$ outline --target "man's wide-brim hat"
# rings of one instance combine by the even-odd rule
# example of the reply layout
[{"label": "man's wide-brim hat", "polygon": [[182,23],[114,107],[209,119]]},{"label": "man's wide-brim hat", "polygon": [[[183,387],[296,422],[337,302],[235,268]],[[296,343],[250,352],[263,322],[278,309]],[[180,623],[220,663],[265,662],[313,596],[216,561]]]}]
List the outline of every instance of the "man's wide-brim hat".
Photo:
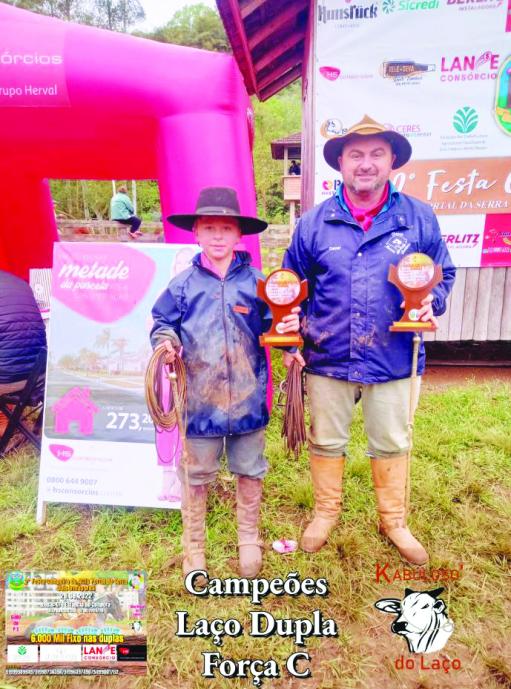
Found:
[{"label": "man's wide-brim hat", "polygon": [[199,217],[208,216],[215,216],[236,218],[239,222],[241,234],[246,235],[259,233],[265,230],[269,224],[255,217],[241,215],[237,193],[233,188],[225,187],[208,187],[201,189],[194,214],[175,214],[168,216],[167,220],[173,224],[183,229],[192,231],[195,222]]},{"label": "man's wide-brim hat", "polygon": [[388,141],[395,155],[395,159],[392,168],[397,169],[407,163],[411,156],[412,148],[407,138],[397,132],[388,128],[365,115],[361,121],[354,125],[342,136],[335,137],[327,141],[323,150],[324,158],[329,165],[339,172],[339,166],[338,159],[342,152],[343,147],[348,141],[365,136],[380,136]]}]

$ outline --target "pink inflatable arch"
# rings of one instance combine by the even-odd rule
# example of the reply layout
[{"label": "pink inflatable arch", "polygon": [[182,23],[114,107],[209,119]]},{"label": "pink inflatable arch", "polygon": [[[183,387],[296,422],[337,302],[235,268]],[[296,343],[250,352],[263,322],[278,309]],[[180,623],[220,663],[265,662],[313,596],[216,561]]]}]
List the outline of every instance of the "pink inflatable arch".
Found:
[{"label": "pink inflatable arch", "polygon": [[[2,3],[0,7],[2,50],[0,57],[0,173],[2,180],[0,200],[0,268],[27,277],[29,267],[51,267],[53,246],[57,233],[47,178],[110,179],[158,179],[164,217],[171,213],[193,212],[198,193],[203,186],[232,186],[238,190],[242,213],[255,214],[255,194],[251,153],[251,107],[239,70],[230,56],[156,42],[43,17]],[[189,243],[194,238],[190,233],[165,224],[166,241]],[[252,252],[255,265],[261,265],[257,237],[247,237],[246,248]]]}]

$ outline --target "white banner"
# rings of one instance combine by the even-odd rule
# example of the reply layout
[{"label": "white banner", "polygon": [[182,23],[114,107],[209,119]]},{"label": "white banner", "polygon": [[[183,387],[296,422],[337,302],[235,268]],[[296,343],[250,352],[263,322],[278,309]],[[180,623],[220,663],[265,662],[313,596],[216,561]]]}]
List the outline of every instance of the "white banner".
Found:
[{"label": "white banner", "polygon": [[366,114],[408,137],[413,149],[412,161],[392,177],[399,189],[431,204],[437,215],[454,261],[458,266],[511,265],[511,45],[507,3],[502,0],[481,0],[475,3],[464,0],[365,0],[353,4],[338,0],[319,0],[317,6],[315,77],[315,160],[315,202],[319,203],[334,192],[342,178],[323,159],[323,146],[330,137],[342,134]]},{"label": "white banner", "polygon": [[56,243],[54,257],[48,367],[39,484],[39,502],[63,502],[155,507],[180,507],[180,488],[175,472],[179,458],[180,445],[177,434],[158,433],[155,445],[155,429],[147,410],[144,392],[144,377],[147,364],[152,352],[148,336],[152,325],[151,308],[172,277],[188,266],[198,248],[193,245],[133,245],[106,243]]}]

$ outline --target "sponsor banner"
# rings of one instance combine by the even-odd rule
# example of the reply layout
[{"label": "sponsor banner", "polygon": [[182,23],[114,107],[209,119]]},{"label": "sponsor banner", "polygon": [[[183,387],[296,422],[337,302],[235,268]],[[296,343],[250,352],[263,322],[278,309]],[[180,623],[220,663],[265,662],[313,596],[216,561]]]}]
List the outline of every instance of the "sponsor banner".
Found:
[{"label": "sponsor banner", "polygon": [[[85,669],[91,666],[109,667],[113,674],[145,674],[147,667],[147,632],[146,596],[147,574],[140,570],[105,571],[87,570],[42,572],[15,571],[6,573],[5,586],[5,629],[7,644],[7,661],[9,665],[24,665],[31,662],[36,668],[33,672],[27,671],[22,674],[95,674]],[[144,652],[124,653],[121,648],[143,648]]]},{"label": "sponsor banner", "polygon": [[[487,214],[503,216],[498,223],[499,232],[506,232],[511,196],[511,54],[506,26],[508,0],[482,0],[476,3],[463,0],[379,0],[375,2],[335,2],[331,0],[317,0],[317,15],[315,69],[315,203],[319,203],[332,194],[340,183],[340,173],[329,167],[323,156],[323,148],[327,140],[343,134],[366,114],[409,139],[413,150],[411,163],[391,176],[399,189],[430,204],[438,215],[442,231],[451,236],[445,216],[467,216],[464,235],[481,234],[474,247],[472,239],[453,248],[457,265],[474,265],[474,260],[510,261],[505,244],[488,248],[493,258],[482,252],[483,232],[478,218]],[[361,48],[371,44],[370,52]],[[493,222],[494,237],[497,230]]]},{"label": "sponsor banner", "polygon": [[16,645],[12,644],[8,644],[7,649],[7,662],[10,664],[16,664],[35,663],[39,662],[38,651],[38,646],[36,645],[31,646],[24,644]]},{"label": "sponsor banner", "polygon": [[81,647],[79,645],[65,644],[40,645],[40,661],[45,663],[49,662],[70,663],[79,663],[82,659]]},{"label": "sponsor banner", "polygon": [[39,502],[67,502],[156,507],[178,507],[180,503],[180,488],[176,473],[181,448],[178,433],[156,432],[145,403],[144,380],[146,367],[152,352],[148,336],[152,327],[151,308],[172,277],[188,266],[198,247],[190,245],[146,245],[57,243],[55,249],[52,283],[51,323],[49,337],[49,352],[39,484]]},{"label": "sponsor banner", "polygon": [[507,215],[487,215],[484,230],[484,235],[481,264],[483,266],[511,266],[511,214]]},{"label": "sponsor banner", "polygon": [[23,43],[25,47],[20,50],[19,24],[9,21],[3,23],[0,59],[0,107],[64,107],[69,105],[65,74],[64,38],[60,29],[55,31],[47,27],[43,35],[37,23],[26,22],[23,27],[24,37]]}]

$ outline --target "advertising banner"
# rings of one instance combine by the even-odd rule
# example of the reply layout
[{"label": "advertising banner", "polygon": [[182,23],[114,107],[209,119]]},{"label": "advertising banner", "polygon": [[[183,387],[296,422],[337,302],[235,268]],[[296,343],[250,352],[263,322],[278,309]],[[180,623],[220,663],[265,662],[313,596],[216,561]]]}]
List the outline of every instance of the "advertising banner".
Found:
[{"label": "advertising banner", "polygon": [[146,598],[147,576],[142,570],[124,571],[14,571],[6,573],[5,586],[5,633],[7,644],[7,675],[145,675],[147,670],[147,631]]},{"label": "advertising banner", "polygon": [[188,266],[198,247],[191,245],[131,245],[108,243],[57,243],[55,247],[52,281],[52,297],[47,380],[39,484],[39,502],[63,502],[155,507],[178,507],[180,503],[180,487],[175,472],[179,460],[180,446],[177,433],[156,431],[146,408],[144,389],[145,370],[152,352],[148,336],[152,327],[151,308],[172,277]]},{"label": "advertising banner", "polygon": [[408,138],[413,148],[412,160],[390,177],[397,188],[430,204],[437,214],[443,235],[456,266],[511,266],[511,53],[507,3],[497,0],[485,0],[475,3],[458,0],[388,0],[366,1],[354,4],[319,0],[317,7],[316,43],[315,202],[319,203],[333,193],[341,181],[341,175],[328,166],[323,157],[323,146],[330,137],[341,135],[366,114]]}]

